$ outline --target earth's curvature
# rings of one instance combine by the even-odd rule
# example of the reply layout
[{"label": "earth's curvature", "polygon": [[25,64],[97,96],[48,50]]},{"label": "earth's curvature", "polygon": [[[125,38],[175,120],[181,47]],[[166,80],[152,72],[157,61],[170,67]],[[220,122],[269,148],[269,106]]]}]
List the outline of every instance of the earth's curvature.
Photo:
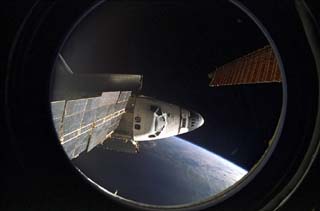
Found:
[{"label": "earth's curvature", "polygon": [[101,186],[112,192],[117,192],[118,195],[128,199],[143,203],[158,205],[179,205],[187,203],[191,203],[208,198],[226,189],[242,178],[247,172],[247,171],[217,155],[189,142],[177,137],[173,137],[165,139],[149,142],[142,142],[140,145],[140,153],[136,154],[129,154],[109,151],[102,148],[98,148],[87,154],[82,155],[73,162],[89,177]]}]

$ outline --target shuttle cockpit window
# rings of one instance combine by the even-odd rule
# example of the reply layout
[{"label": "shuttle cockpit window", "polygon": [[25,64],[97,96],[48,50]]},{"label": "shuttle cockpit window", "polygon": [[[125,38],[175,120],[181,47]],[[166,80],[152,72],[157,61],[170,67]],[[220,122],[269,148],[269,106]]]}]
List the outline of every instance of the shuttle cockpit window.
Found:
[{"label": "shuttle cockpit window", "polygon": [[141,126],[139,124],[135,124],[135,126],[134,126],[136,130],[140,130]]},{"label": "shuttle cockpit window", "polygon": [[160,107],[153,105],[151,105],[150,108],[151,111],[156,112],[156,110]]},{"label": "shuttle cockpit window", "polygon": [[155,132],[157,133],[147,136],[150,138],[154,138],[160,135],[161,132]]},{"label": "shuttle cockpit window", "polygon": [[156,136],[157,136],[163,131],[167,124],[167,115],[168,114],[164,113],[163,114],[159,116],[155,114],[155,128]]},{"label": "shuttle cockpit window", "polygon": [[185,128],[186,126],[186,119],[184,117],[182,120],[182,128]]},{"label": "shuttle cockpit window", "polygon": [[150,108],[151,112],[152,111],[159,116],[162,115],[162,112],[160,107],[153,105],[151,105]]},{"label": "shuttle cockpit window", "polygon": [[140,123],[141,121],[141,117],[137,116],[135,118],[135,122]]}]

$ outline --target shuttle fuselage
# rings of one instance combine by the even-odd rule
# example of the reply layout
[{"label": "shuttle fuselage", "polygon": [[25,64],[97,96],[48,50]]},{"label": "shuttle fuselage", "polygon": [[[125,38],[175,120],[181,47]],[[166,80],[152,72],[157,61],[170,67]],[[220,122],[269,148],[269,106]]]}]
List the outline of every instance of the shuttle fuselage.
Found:
[{"label": "shuttle fuselage", "polygon": [[189,132],[198,128],[202,126],[204,122],[203,117],[199,113],[185,109],[177,105],[165,102],[152,98],[144,96],[136,96],[134,100],[134,106],[132,118],[133,118],[132,131],[133,129],[132,138],[135,141],[145,141],[165,138]]}]

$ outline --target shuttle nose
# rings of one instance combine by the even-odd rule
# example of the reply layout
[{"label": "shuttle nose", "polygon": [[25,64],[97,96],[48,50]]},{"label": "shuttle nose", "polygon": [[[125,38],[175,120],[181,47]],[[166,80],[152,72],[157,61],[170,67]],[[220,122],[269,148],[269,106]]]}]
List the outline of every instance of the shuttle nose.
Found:
[{"label": "shuttle nose", "polygon": [[192,111],[190,111],[190,114],[188,127],[189,131],[191,131],[200,127],[204,124],[204,119],[199,113]]}]

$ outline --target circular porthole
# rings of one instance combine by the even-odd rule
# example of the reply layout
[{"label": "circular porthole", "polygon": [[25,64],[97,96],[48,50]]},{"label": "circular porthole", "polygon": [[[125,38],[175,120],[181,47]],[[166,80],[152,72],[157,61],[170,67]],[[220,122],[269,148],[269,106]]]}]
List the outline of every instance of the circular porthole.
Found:
[{"label": "circular porthole", "polygon": [[[265,13],[274,10],[274,18],[283,14],[283,8],[276,4],[261,3],[267,10],[253,3],[242,4],[237,1],[217,1],[208,3],[166,2],[143,1],[135,2],[99,2],[93,5],[84,1],[77,5],[40,3],[34,6],[21,27],[10,57],[6,87],[6,117],[18,156],[25,169],[30,169],[30,186],[37,192],[45,191],[63,195],[71,195],[81,203],[96,201],[93,206],[106,205],[149,210],[197,210],[201,209],[222,210],[275,210],[284,202],[301,181],[313,160],[318,144],[317,120],[318,116],[318,75],[307,40],[296,17],[286,16],[277,23]],[[289,4],[288,14],[296,12],[294,5]],[[299,45],[293,47],[292,42],[299,39]],[[34,95],[22,94],[20,90]],[[281,32],[291,36],[280,36]],[[281,26],[287,26],[283,32]]]},{"label": "circular porthole", "polygon": [[255,176],[268,160],[275,146],[282,127],[286,106],[286,83],[281,61],[276,51],[276,47],[263,26],[246,10],[240,10],[235,4],[229,3],[192,4],[176,2],[166,3],[154,3],[150,2],[126,3],[103,3],[81,19],[69,34],[59,51],[54,67],[51,100],[52,116],[59,139],[66,153],[78,170],[96,186],[111,197],[138,208],[151,209],[190,209],[213,205],[232,196]]}]

